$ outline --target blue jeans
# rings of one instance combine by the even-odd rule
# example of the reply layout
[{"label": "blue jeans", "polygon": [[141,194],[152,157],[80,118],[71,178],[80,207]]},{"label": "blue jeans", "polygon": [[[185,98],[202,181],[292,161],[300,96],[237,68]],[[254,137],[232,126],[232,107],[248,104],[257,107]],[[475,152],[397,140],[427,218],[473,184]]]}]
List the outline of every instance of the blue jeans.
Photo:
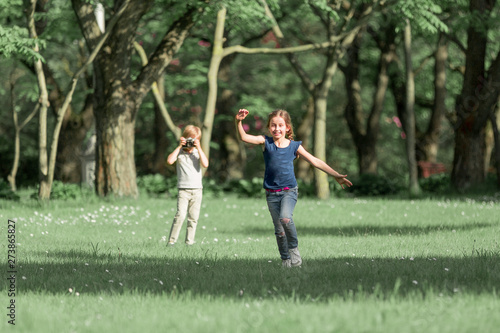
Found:
[{"label": "blue jeans", "polygon": [[273,221],[277,243],[281,258],[282,260],[290,259],[289,249],[297,248],[298,244],[297,233],[295,225],[293,221],[293,213],[298,197],[298,188],[296,187],[289,190],[285,190],[278,192],[266,192],[266,198],[269,210]]}]

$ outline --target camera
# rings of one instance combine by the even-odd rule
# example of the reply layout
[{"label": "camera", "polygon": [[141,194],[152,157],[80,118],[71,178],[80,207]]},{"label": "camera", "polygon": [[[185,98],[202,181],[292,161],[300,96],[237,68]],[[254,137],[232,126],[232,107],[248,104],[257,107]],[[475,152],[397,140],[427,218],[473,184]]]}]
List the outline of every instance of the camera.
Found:
[{"label": "camera", "polygon": [[183,144],[183,147],[188,147],[186,148],[194,147],[195,139],[191,138],[186,138],[186,142],[184,146]]}]

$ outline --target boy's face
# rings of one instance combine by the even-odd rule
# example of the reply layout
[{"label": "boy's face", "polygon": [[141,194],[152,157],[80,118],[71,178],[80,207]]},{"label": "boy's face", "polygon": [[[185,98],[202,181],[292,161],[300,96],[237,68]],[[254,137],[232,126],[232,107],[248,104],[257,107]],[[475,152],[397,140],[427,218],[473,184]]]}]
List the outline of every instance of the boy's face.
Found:
[{"label": "boy's face", "polygon": [[279,116],[276,116],[271,119],[269,123],[269,131],[273,137],[274,138],[278,139],[285,136],[289,128],[283,118]]}]

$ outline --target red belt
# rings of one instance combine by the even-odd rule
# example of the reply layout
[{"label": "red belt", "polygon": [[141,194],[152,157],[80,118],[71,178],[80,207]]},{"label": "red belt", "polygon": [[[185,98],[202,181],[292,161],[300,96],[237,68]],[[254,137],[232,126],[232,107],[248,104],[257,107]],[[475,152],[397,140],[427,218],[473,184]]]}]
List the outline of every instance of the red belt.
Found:
[{"label": "red belt", "polygon": [[276,192],[280,192],[286,190],[290,190],[290,188],[288,187],[284,187],[286,188],[274,190],[272,189],[266,189],[267,192],[275,193]]}]

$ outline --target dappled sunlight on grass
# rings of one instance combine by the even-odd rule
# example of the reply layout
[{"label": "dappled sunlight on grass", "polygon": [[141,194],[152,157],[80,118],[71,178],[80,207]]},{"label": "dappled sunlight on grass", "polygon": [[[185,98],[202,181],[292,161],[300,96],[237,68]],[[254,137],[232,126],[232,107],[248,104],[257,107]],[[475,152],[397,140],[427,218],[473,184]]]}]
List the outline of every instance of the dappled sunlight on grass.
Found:
[{"label": "dappled sunlight on grass", "polygon": [[[94,203],[84,207],[72,202],[56,207],[24,207],[20,204],[0,213],[16,221],[18,254],[18,292],[29,302],[65,317],[65,309],[80,319],[74,322],[87,327],[97,325],[101,329],[114,329],[105,324],[112,319],[78,308],[99,305],[104,316],[116,316],[112,302],[138,307],[143,316],[151,316],[152,323],[162,322],[161,308],[167,306],[171,320],[185,316],[173,309],[194,307],[197,318],[190,325],[201,331],[203,322],[213,326],[235,327],[230,318],[218,316],[198,305],[204,304],[243,319],[238,323],[243,331],[273,326],[275,319],[269,313],[284,316],[294,313],[299,327],[306,327],[305,317],[329,316],[329,308],[344,309],[337,315],[345,325],[354,318],[347,313],[372,313],[361,324],[372,328],[383,308],[391,322],[398,322],[398,311],[420,313],[418,321],[434,317],[433,312],[447,313],[447,307],[461,305],[455,310],[473,312],[470,303],[477,308],[499,308],[497,292],[500,285],[498,205],[484,201],[436,201],[341,199],[322,201],[301,198],[294,215],[303,262],[300,268],[284,269],[278,254],[274,231],[264,199],[228,198],[204,200],[195,244],[168,246],[166,241],[175,211],[175,200],[150,199],[124,203]],[[30,313],[33,322],[46,322],[45,318]],[[255,321],[243,315],[252,309]],[[158,309],[144,307],[148,301],[157,305]],[[8,282],[5,278],[0,284],[0,289],[5,290]],[[342,330],[336,321],[332,329]],[[423,327],[433,327],[430,319]],[[137,319],[136,314],[128,314],[131,319]]]}]

